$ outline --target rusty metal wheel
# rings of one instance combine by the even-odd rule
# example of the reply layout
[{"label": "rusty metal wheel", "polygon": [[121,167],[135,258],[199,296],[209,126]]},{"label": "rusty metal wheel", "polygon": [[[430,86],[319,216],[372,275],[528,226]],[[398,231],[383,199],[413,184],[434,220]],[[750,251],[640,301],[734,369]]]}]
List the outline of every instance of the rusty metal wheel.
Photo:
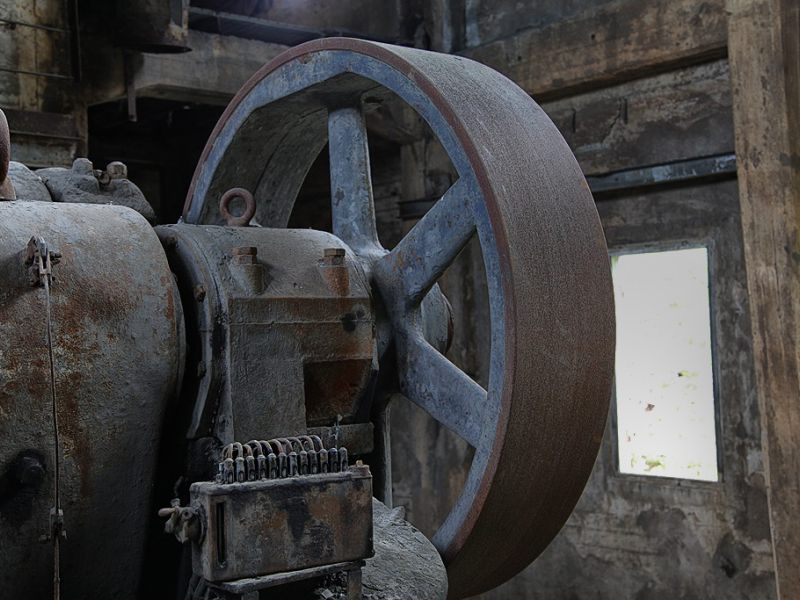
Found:
[{"label": "rusty metal wheel", "polygon": [[[401,391],[476,448],[465,488],[433,539],[446,561],[452,598],[472,595],[498,585],[526,566],[541,552],[566,521],[590,474],[603,433],[613,370],[614,321],[610,273],[604,237],[589,189],[569,148],[543,111],[516,85],[493,70],[464,58],[349,39],[327,39],[294,47],[258,71],[231,102],[214,131],[197,168],[183,216],[188,223],[214,222],[218,198],[231,186],[253,190],[257,205],[256,218],[262,226],[285,227],[300,186],[316,156],[330,139],[333,232],[359,255],[388,311],[397,352]],[[381,248],[376,233],[362,102],[388,89],[406,102],[426,121],[447,152],[459,179],[391,253]],[[489,388],[483,389],[426,342],[421,333],[420,302],[473,234],[480,240],[489,289],[491,325]]]}]

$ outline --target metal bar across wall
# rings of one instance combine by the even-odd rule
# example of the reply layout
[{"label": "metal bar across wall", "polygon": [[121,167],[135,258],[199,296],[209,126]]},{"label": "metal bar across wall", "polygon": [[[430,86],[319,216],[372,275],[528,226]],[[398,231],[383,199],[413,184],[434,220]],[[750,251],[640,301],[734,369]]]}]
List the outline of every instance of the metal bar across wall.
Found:
[{"label": "metal bar across wall", "polygon": [[[593,194],[601,196],[607,193],[632,189],[687,182],[728,176],[733,177],[736,173],[736,158],[734,153],[684,160],[670,163],[617,171],[609,174],[596,176],[587,176],[586,179]],[[400,203],[400,217],[404,220],[411,220],[421,218],[439,198],[427,198]]]},{"label": "metal bar across wall", "polygon": [[77,0],[63,0],[64,18],[69,25],[67,28],[29,22],[4,17],[0,17],[0,25],[5,25],[7,29],[14,29],[18,27],[24,27],[68,36],[70,47],[70,67],[73,75],[25,70],[7,66],[0,66],[0,72],[5,72],[47,78],[79,81],[81,77],[79,30]]},{"label": "metal bar across wall", "polygon": [[385,40],[343,29],[318,29],[260,18],[196,7],[189,7],[189,25],[190,29],[225,35],[230,35],[267,42],[292,46],[314,39],[335,36],[340,36],[389,42],[402,45],[409,43],[398,40]]},{"label": "metal bar across wall", "polygon": [[734,154],[725,154],[708,157],[679,161],[672,163],[620,171],[600,176],[590,176],[586,178],[591,190],[595,194],[639,187],[645,187],[662,184],[675,183],[729,174],[736,174],[736,159]]}]

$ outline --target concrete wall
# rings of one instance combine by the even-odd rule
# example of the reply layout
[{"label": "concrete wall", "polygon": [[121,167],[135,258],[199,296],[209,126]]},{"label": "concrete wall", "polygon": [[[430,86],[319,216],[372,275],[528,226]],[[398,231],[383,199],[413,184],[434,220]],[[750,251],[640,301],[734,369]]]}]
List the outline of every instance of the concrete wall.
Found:
[{"label": "concrete wall", "polygon": [[86,152],[86,117],[83,105],[76,97],[76,87],[73,77],[74,58],[70,45],[69,19],[64,9],[64,3],[41,0],[18,2],[3,0],[0,4],[0,11],[6,22],[0,22],[0,54],[2,61],[0,68],[0,105],[7,113],[11,131],[12,159],[27,163],[32,166],[69,165],[77,154]]},{"label": "concrete wall", "polygon": [[617,435],[613,415],[609,420],[601,451],[586,490],[566,526],[540,559],[512,581],[480,598],[635,598],[641,600],[684,598],[776,598],[776,593],[757,399],[754,392],[753,362],[738,207],[738,192],[735,180],[605,198],[598,203],[610,247],[617,250],[633,246],[669,247],[683,243],[702,243],[710,246],[715,365],[718,389],[721,481],[712,483],[620,474],[616,450]]}]

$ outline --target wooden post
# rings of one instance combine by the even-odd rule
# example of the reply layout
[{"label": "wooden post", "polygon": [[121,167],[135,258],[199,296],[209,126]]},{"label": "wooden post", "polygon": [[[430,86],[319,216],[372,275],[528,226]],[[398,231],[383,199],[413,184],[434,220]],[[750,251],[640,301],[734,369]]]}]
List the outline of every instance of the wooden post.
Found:
[{"label": "wooden post", "polygon": [[779,599],[800,599],[800,356],[798,352],[800,337],[800,135],[800,25],[797,0],[728,0],[729,24],[729,56],[733,96],[736,154],[751,319],[771,527]]}]

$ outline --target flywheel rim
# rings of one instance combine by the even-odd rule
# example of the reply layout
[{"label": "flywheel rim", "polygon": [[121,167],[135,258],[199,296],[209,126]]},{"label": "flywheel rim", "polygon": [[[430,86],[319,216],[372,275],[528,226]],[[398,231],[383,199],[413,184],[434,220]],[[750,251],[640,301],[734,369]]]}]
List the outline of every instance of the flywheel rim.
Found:
[{"label": "flywheel rim", "polygon": [[[614,319],[609,265],[602,229],[586,182],[566,143],[540,108],[517,86],[493,70],[463,58],[356,40],[332,38],[303,44],[284,53],[257,72],[231,102],[212,133],[195,172],[183,215],[190,224],[205,221],[217,190],[245,184],[235,178],[244,172],[224,156],[259,128],[247,125],[257,112],[307,88],[355,75],[386,87],[410,104],[427,122],[443,144],[460,176],[454,187],[483,196],[470,206],[487,269],[492,327],[492,359],[487,399],[496,403],[497,412],[483,421],[469,478],[458,502],[434,539],[447,564],[452,597],[470,596],[500,584],[539,555],[566,520],[589,477],[604,429],[613,371]],[[382,294],[403,292],[396,284],[398,262],[368,240],[359,248],[358,235],[334,224],[334,232],[373,262],[375,279]],[[403,328],[402,320],[413,321],[414,313],[405,303],[390,307],[399,344],[415,343],[414,328]],[[270,211],[266,226],[286,226],[287,210]],[[351,132],[353,122],[338,130],[331,124],[330,113],[348,114],[346,106],[325,113],[330,131]],[[302,182],[309,164],[298,166],[294,177]],[[256,179],[259,186],[270,177],[268,164]],[[307,111],[296,123],[313,122],[313,111]],[[400,353],[399,370],[408,369]],[[455,212],[443,220],[449,226]]]}]

